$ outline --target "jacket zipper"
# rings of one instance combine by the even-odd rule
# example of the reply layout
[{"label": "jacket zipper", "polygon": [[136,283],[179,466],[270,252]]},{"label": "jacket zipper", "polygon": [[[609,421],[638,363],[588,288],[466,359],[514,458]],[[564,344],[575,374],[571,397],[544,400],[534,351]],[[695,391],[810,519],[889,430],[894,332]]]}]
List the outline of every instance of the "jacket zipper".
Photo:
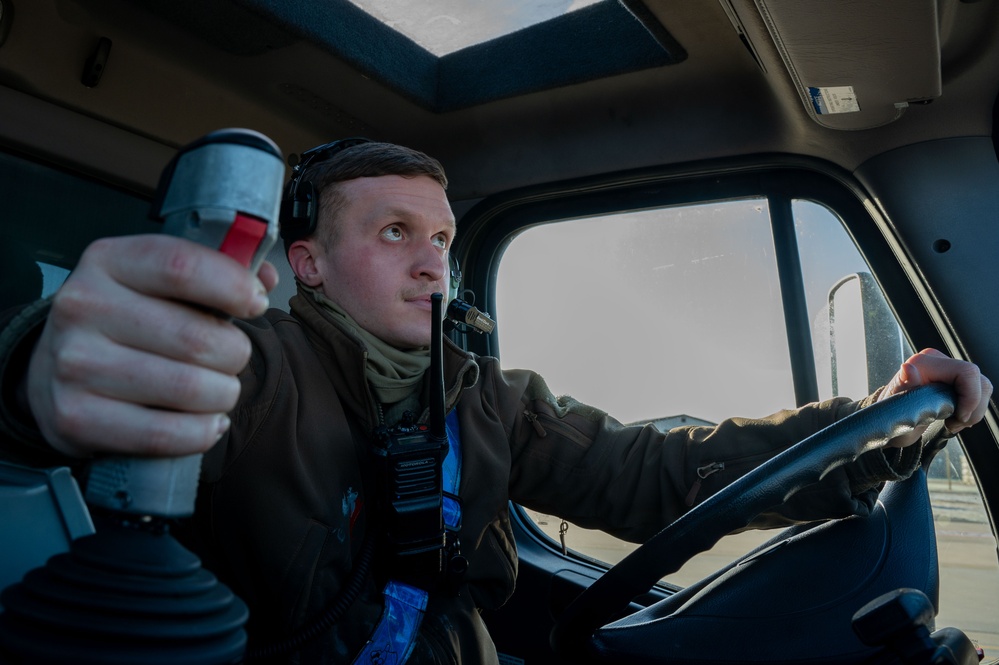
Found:
[{"label": "jacket zipper", "polygon": [[724,462],[715,462],[696,469],[697,478],[691,487],[686,497],[685,502],[688,507],[692,506],[701,487],[704,479],[717,472],[722,470],[726,467]]},{"label": "jacket zipper", "polygon": [[539,421],[539,418],[537,414],[529,410],[525,409],[523,413],[526,419],[532,426],[538,436],[542,438],[547,436],[547,432],[543,426]]}]

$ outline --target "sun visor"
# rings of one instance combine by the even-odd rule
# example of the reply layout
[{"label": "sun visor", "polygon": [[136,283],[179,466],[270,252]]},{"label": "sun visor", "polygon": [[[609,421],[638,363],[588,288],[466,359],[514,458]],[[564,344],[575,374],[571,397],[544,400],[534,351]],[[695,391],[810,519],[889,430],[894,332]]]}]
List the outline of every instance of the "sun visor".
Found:
[{"label": "sun visor", "polygon": [[942,94],[939,22],[936,0],[838,0],[834,2],[791,0],[756,0],[752,2],[731,1],[730,8],[745,29],[744,35],[757,53],[770,53],[775,48],[794,85],[807,113],[819,124],[832,129],[855,130],[877,127],[898,119],[910,104],[928,102]]}]

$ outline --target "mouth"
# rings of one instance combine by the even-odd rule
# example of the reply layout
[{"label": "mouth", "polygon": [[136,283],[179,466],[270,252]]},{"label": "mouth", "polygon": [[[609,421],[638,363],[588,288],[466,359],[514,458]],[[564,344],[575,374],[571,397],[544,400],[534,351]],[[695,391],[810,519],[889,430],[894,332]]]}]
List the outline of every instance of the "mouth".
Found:
[{"label": "mouth", "polygon": [[423,304],[425,303],[428,307],[431,302],[431,295],[440,291],[435,290],[435,291],[424,293],[404,296],[404,300],[410,303]]},{"label": "mouth", "polygon": [[431,309],[431,294],[426,294],[411,296],[404,299],[407,304],[415,305],[421,309],[424,309],[428,311]]}]

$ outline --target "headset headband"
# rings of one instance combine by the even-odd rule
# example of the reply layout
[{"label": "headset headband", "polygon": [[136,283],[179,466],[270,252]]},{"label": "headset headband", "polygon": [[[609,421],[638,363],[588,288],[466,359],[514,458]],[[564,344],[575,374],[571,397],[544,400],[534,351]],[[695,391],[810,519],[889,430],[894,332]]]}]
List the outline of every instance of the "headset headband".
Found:
[{"label": "headset headband", "polygon": [[351,137],[334,141],[314,147],[302,153],[299,163],[294,166],[292,178],[285,187],[280,214],[280,234],[286,244],[310,236],[315,232],[318,215],[318,202],[316,189],[312,182],[303,180],[307,170],[312,165],[324,162],[346,149],[373,141],[362,137]]}]

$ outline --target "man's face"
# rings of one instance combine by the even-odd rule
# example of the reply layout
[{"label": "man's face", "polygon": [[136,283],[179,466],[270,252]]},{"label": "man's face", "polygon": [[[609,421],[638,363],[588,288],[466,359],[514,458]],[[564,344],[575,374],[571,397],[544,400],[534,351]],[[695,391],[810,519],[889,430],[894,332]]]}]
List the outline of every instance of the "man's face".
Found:
[{"label": "man's face", "polygon": [[430,344],[431,318],[430,295],[435,292],[447,293],[448,270],[447,253],[455,234],[455,222],[443,188],[429,176],[409,178],[392,175],[351,180],[340,184],[340,190],[347,202],[340,210],[336,221],[335,239],[328,251],[317,250],[316,269],[322,280],[319,287],[326,296],[338,304],[364,329],[398,348],[426,347]]}]

